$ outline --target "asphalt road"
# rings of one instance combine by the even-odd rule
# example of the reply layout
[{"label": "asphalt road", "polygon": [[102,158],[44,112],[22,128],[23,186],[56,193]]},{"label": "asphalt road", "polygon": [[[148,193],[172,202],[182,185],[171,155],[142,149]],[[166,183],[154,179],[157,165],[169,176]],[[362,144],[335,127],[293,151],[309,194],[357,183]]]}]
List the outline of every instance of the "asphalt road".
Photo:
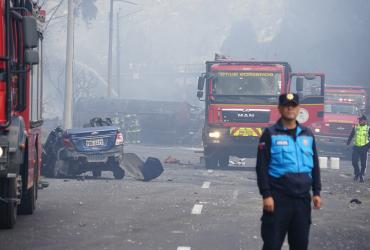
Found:
[{"label": "asphalt road", "polygon": [[[247,161],[246,166],[212,171],[207,170],[199,164],[199,155],[194,148],[180,148],[141,146],[130,146],[128,151],[133,151],[144,157],[151,155],[156,156],[163,160],[170,155],[180,160],[180,164],[167,164],[163,175],[155,180],[147,183],[137,181],[128,176],[123,180],[114,180],[109,172],[101,179],[88,178],[84,181],[57,179],[46,179],[50,184],[49,188],[40,190],[36,213],[31,216],[19,216],[15,229],[0,231],[0,249],[113,249],[131,249],[166,250],[176,249],[221,250],[260,249],[262,244],[260,232],[261,199],[257,191],[253,159]],[[366,179],[366,184],[352,183],[350,163],[342,161],[340,170],[322,169],[323,194],[323,208],[319,211],[314,211],[310,239],[310,249],[370,249],[369,239],[370,233],[370,180]],[[354,197],[363,203],[358,205],[349,203]]]}]

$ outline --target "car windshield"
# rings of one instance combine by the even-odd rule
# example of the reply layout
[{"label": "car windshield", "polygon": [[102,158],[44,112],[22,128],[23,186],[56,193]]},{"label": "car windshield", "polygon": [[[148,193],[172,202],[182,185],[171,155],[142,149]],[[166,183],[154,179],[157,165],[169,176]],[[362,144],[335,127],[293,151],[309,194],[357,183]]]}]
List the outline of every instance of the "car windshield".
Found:
[{"label": "car windshield", "polygon": [[325,107],[325,113],[345,114],[354,115],[358,115],[358,109],[355,105],[349,104],[326,104]]},{"label": "car windshield", "polygon": [[217,77],[213,81],[212,90],[213,96],[276,96],[281,93],[281,74],[273,72],[249,72],[244,71],[240,72],[232,72],[217,72]]}]

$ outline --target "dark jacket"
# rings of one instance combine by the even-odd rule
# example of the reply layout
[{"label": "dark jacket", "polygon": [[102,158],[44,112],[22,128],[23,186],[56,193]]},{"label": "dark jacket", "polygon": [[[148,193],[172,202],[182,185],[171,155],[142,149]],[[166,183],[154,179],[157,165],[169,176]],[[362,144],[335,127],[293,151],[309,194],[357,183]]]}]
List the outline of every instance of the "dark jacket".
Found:
[{"label": "dark jacket", "polygon": [[269,197],[273,191],[277,191],[282,192],[288,195],[300,197],[309,195],[311,187],[314,195],[320,195],[321,188],[320,171],[314,135],[309,128],[303,126],[297,123],[296,134],[293,134],[283,127],[280,119],[276,124],[265,129],[260,139],[258,149],[256,169],[258,186],[261,194],[264,198]]}]

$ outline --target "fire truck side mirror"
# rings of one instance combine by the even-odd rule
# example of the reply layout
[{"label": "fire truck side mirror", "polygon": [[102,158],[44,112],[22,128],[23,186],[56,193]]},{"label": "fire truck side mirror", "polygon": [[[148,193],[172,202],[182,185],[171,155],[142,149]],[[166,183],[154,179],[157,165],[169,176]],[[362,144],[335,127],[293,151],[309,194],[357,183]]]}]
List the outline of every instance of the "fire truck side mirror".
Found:
[{"label": "fire truck side mirror", "polygon": [[24,40],[24,45],[26,49],[28,49],[37,48],[38,46],[39,41],[39,37],[37,29],[37,22],[35,18],[31,16],[24,16],[22,19],[23,24]]},{"label": "fire truck side mirror", "polygon": [[198,79],[198,91],[203,91],[205,82],[205,78],[204,76],[200,76]]},{"label": "fire truck side mirror", "polygon": [[24,57],[25,63],[25,64],[32,65],[38,64],[39,62],[39,54],[37,50],[27,49],[26,48],[25,55],[25,59]]},{"label": "fire truck side mirror", "polygon": [[302,77],[297,77],[296,80],[296,89],[297,93],[302,92],[303,92],[304,88],[303,83],[304,81]]},{"label": "fire truck side mirror", "polygon": [[203,91],[202,90],[198,90],[197,92],[197,96],[199,99],[203,97]]}]

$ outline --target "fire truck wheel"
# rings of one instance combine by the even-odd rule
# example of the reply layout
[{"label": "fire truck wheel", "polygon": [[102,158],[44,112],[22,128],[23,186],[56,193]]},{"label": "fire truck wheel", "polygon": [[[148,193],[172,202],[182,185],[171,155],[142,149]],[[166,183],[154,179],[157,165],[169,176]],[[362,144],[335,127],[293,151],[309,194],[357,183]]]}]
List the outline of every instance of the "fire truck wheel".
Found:
[{"label": "fire truck wheel", "polygon": [[93,169],[92,172],[94,178],[98,178],[101,177],[102,173],[102,171],[97,169]]},{"label": "fire truck wheel", "polygon": [[207,156],[206,154],[205,159],[205,165],[206,169],[216,169],[218,165],[218,159],[214,156],[209,155]]},{"label": "fire truck wheel", "polygon": [[[3,202],[5,201],[0,201],[0,228],[4,229],[8,229],[13,228],[14,224],[15,224],[17,216],[17,205],[15,201],[13,200],[14,201]],[[0,197],[5,199],[9,198],[14,199],[16,198],[16,179],[14,178],[1,178],[0,181]]]},{"label": "fire truck wheel", "polygon": [[223,154],[225,155],[220,156],[219,161],[219,165],[221,168],[225,168],[229,166],[229,160],[230,156],[227,154]]},{"label": "fire truck wheel", "polygon": [[22,194],[21,203],[21,204],[19,208],[19,214],[31,215],[34,212],[36,203],[36,191],[37,185],[35,181],[34,184],[30,189],[29,188],[23,196]]}]

